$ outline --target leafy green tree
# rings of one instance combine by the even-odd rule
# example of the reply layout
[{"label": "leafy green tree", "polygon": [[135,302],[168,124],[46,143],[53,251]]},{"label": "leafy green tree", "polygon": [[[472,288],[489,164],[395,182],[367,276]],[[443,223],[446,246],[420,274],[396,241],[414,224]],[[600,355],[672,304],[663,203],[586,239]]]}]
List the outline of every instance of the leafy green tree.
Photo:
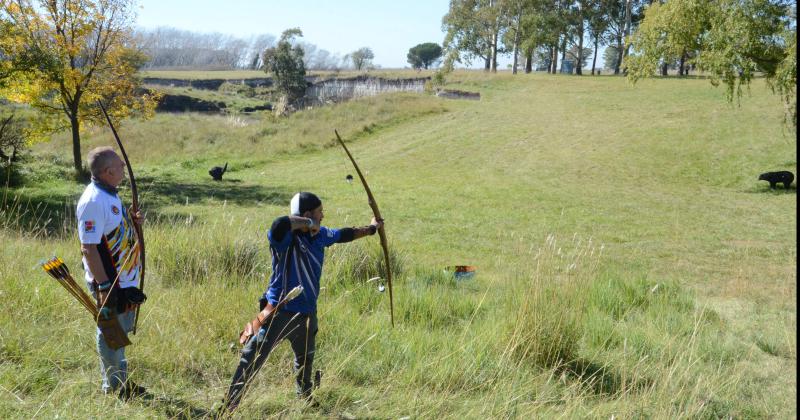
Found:
[{"label": "leafy green tree", "polygon": [[265,72],[272,75],[276,89],[286,100],[289,104],[304,96],[307,85],[305,78],[306,72],[304,61],[304,50],[298,45],[291,45],[294,38],[303,36],[300,28],[292,28],[284,31],[276,45],[265,50],[263,57]]},{"label": "leafy green tree", "polygon": [[500,0],[498,4],[502,14],[502,18],[505,22],[504,26],[505,28],[501,37],[504,52],[512,52],[513,61],[512,68],[512,73],[516,75],[519,62],[520,54],[524,55],[526,73],[530,73],[532,65],[532,57],[535,46],[525,42],[529,36],[531,29],[526,23],[526,16],[536,13],[536,7],[540,0]]},{"label": "leafy green tree", "polygon": [[451,0],[448,13],[442,18],[442,28],[446,33],[445,39],[443,43],[445,57],[444,66],[446,70],[450,70],[455,62],[471,63],[473,59],[478,58],[484,60],[484,70],[497,72],[497,55],[504,53],[499,44],[506,22],[503,18],[502,10],[498,0]]},{"label": "leafy green tree", "polygon": [[409,49],[407,56],[408,63],[411,64],[414,69],[418,69],[422,68],[427,69],[442,57],[442,50],[441,46],[435,43],[428,42],[419,44]]},{"label": "leafy green tree", "polygon": [[[742,86],[748,85],[757,74],[763,74],[772,89],[781,96],[787,107],[787,116],[796,128],[796,12],[790,0],[720,0],[716,2],[706,2],[691,0],[671,0],[663,4],[655,3],[648,8],[642,24],[631,39],[632,54],[627,61],[629,79],[634,82],[641,78],[653,76],[659,63],[677,57],[686,58],[700,70],[710,75],[712,84],[725,86],[728,100],[742,97]],[[689,57],[686,52],[696,51],[695,57]]]},{"label": "leafy green tree", "polygon": [[583,48],[581,53],[578,49],[578,45],[574,45],[566,51],[566,56],[570,59],[575,63],[575,68],[576,74],[579,74],[578,69],[586,67],[588,58],[591,54],[592,49],[588,48]]},{"label": "leafy green tree", "polygon": [[74,168],[77,175],[83,174],[80,133],[83,124],[106,124],[95,102],[99,99],[104,100],[111,114],[118,119],[136,112],[151,116],[157,101],[157,96],[137,93],[140,83],[135,74],[145,59],[136,48],[132,36],[133,0],[38,1],[18,0],[0,2],[0,20],[10,23],[12,30],[0,28],[0,53],[5,71],[14,70],[14,77],[7,77],[2,94],[12,101],[28,103],[47,118],[40,119],[36,131],[41,135],[70,127],[72,134]]},{"label": "leafy green tree", "polygon": [[370,66],[372,58],[374,60],[374,54],[372,50],[368,47],[362,47],[346,56],[352,62],[355,69],[360,71],[366,69]]},{"label": "leafy green tree", "polygon": [[702,36],[708,24],[707,9],[704,5],[693,1],[674,0],[663,4],[654,3],[647,9],[644,20],[634,35],[629,45],[642,46],[636,50],[636,55],[628,57],[627,64],[637,74],[632,76],[634,79],[644,71],[655,70],[654,64],[659,67],[662,76],[666,76],[666,70],[672,64],[680,60],[681,64],[679,74],[683,74],[685,61],[691,53],[700,49]]}]

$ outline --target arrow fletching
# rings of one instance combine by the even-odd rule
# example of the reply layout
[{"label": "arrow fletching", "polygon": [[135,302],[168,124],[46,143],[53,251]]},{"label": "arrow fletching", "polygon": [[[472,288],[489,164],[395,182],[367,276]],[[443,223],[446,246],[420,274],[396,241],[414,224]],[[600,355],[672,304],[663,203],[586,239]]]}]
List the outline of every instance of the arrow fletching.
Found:
[{"label": "arrow fletching", "polygon": [[298,286],[289,291],[289,292],[286,297],[287,302],[292,300],[299,296],[303,291],[303,287],[302,286]]}]

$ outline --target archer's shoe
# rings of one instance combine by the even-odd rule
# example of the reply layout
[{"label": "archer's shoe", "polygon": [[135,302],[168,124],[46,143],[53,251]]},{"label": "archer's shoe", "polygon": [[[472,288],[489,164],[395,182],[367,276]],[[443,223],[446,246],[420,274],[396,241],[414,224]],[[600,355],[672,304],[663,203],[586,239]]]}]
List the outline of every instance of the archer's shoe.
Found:
[{"label": "archer's shoe", "polygon": [[145,387],[140,386],[132,381],[128,380],[120,389],[118,394],[121,399],[125,400],[146,395],[147,391]]}]

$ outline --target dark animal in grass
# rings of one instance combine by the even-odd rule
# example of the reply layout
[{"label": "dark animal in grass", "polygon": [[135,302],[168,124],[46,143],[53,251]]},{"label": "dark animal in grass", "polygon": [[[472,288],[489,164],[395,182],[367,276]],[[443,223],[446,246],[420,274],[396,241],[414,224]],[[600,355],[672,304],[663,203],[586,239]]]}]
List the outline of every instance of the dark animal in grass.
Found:
[{"label": "dark animal in grass", "polygon": [[222,180],[222,175],[226,172],[227,168],[227,161],[223,167],[216,166],[209,170],[209,173],[215,181],[219,181]]},{"label": "dark animal in grass", "polygon": [[789,189],[791,184],[794,179],[792,172],[786,171],[777,171],[775,172],[767,172],[760,175],[758,179],[761,180],[768,181],[770,184],[770,188],[775,188],[778,183],[783,183],[786,189]]}]

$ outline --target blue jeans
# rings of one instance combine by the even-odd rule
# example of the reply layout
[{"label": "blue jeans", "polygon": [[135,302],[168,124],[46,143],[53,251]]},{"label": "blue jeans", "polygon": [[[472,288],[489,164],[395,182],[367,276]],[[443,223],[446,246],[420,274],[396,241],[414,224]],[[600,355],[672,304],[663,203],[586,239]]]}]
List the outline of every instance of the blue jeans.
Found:
[{"label": "blue jeans", "polygon": [[[102,389],[105,394],[116,390],[127,381],[127,360],[125,356],[125,346],[115,350],[110,349],[104,339],[100,329],[98,326],[96,336],[97,349],[100,357],[100,368],[102,380]],[[132,330],[136,312],[132,310],[118,315],[118,319],[123,330],[128,333]]]}]

